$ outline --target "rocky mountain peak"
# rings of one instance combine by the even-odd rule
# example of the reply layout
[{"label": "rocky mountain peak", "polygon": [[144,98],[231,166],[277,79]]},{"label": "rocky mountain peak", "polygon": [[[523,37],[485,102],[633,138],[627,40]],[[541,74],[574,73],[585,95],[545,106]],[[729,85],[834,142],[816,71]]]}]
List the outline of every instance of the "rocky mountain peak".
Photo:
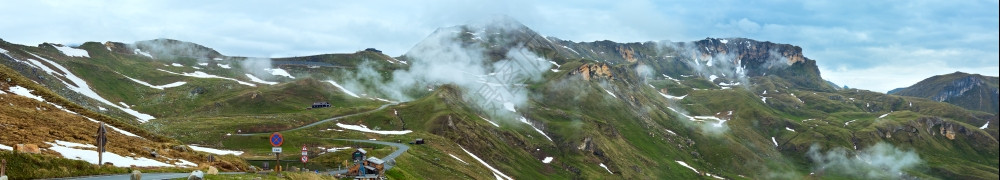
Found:
[{"label": "rocky mountain peak", "polygon": [[897,91],[893,91],[892,94],[905,96],[922,97],[941,102],[946,102],[970,109],[996,113],[999,106],[1000,108],[1000,97],[1000,91],[998,91],[998,84],[1000,84],[1000,78],[959,72],[949,74],[934,76],[921,81],[909,87]]},{"label": "rocky mountain peak", "polygon": [[727,54],[734,55],[736,60],[745,61],[741,64],[756,65],[765,65],[769,59],[781,59],[789,65],[804,62],[808,59],[802,53],[801,47],[787,44],[780,44],[767,41],[762,42],[745,38],[707,38],[705,39],[693,42],[699,47],[703,47],[698,49],[702,54],[702,56],[711,56],[717,54]]}]

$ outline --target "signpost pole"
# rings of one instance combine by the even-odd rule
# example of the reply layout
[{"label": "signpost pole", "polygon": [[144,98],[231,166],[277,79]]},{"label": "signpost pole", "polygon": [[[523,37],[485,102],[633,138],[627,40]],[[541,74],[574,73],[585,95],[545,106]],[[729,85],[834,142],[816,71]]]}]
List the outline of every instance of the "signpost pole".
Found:
[{"label": "signpost pole", "polygon": [[272,152],[275,153],[276,159],[276,165],[275,169],[279,176],[280,176],[281,168],[280,158],[280,154],[283,150],[279,147],[282,145],[283,141],[283,137],[279,132],[275,132],[270,135],[269,141],[272,146]]},{"label": "signpost pole", "polygon": [[106,131],[104,122],[101,122],[98,129],[97,135],[96,142],[98,149],[99,162],[98,164],[99,168],[103,163],[103,153],[105,150],[105,146],[107,142]]},{"label": "signpost pole", "polygon": [[302,156],[301,160],[302,164],[302,168],[305,169],[305,165],[308,160],[307,154],[308,154],[307,148],[304,144],[302,148]]}]

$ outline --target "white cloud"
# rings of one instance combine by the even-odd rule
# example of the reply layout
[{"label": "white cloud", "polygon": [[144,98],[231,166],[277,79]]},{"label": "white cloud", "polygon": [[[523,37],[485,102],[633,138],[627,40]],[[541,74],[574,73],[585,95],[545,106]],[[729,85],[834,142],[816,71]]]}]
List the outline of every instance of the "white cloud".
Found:
[{"label": "white cloud", "polygon": [[[400,55],[438,28],[458,25],[500,14],[511,16],[543,35],[576,41],[610,40],[624,42],[669,40],[674,41],[689,41],[709,37],[742,37],[801,46],[806,56],[819,61],[822,69],[874,69],[883,66],[904,66],[908,67],[940,61],[946,72],[973,70],[998,66],[995,60],[1000,46],[1000,15],[997,1],[934,1],[922,0],[895,2],[855,0],[833,1],[742,1],[722,0],[714,1],[666,2],[645,0],[605,1],[532,1],[524,0],[502,1],[479,1],[445,0],[425,2],[380,0],[331,2],[319,1],[289,3],[273,1],[133,1],[119,2],[42,0],[34,1],[6,2],[0,8],[0,29],[4,30],[0,38],[14,43],[32,45],[46,42],[77,44],[87,41],[109,41],[130,42],[159,38],[169,38],[193,42],[208,46],[228,55],[267,57],[277,57],[352,52],[371,47],[380,49],[390,55]],[[894,72],[871,72],[874,77]],[[911,76],[928,77],[933,74],[922,73]],[[858,83],[855,87],[874,89],[865,86]],[[933,53],[950,54],[943,57]],[[892,46],[903,47],[893,51]]]},{"label": "white cloud", "polygon": [[737,26],[745,33],[752,34],[758,33],[756,32],[759,31],[761,27],[758,23],[751,21],[746,18],[743,18],[737,22]]}]

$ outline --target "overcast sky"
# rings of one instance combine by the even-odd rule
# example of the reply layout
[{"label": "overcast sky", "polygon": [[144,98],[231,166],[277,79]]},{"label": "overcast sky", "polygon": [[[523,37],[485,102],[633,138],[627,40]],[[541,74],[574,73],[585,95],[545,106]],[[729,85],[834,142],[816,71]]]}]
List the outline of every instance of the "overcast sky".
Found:
[{"label": "overcast sky", "polygon": [[508,0],[504,1],[384,1],[380,0],[295,2],[277,1],[125,1],[121,2],[87,1],[40,1],[3,2],[0,6],[0,38],[17,44],[35,45],[45,42],[76,44],[88,41],[107,41],[130,42],[160,38],[169,38],[198,43],[215,49],[226,55],[278,57],[350,52],[373,47],[394,56],[402,54],[437,28],[464,24],[498,15],[506,15],[514,18],[543,35],[574,41],[610,40],[619,42],[668,41],[690,41],[713,37],[742,37],[801,46],[806,57],[817,60],[824,78],[842,85],[884,92],[897,87],[905,87],[931,76],[959,71],[997,76],[1000,45],[1000,17],[997,0],[918,0],[884,1],[860,0],[808,1],[788,0],[744,1],[740,0],[726,1],[699,0],[693,1],[593,1],[589,0],[541,1]]}]

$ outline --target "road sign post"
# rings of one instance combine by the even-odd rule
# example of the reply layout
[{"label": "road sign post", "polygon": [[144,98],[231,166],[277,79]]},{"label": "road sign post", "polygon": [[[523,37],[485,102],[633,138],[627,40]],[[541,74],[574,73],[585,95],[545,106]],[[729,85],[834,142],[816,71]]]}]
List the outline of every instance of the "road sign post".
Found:
[{"label": "road sign post", "polygon": [[101,122],[98,129],[97,134],[96,143],[98,150],[97,149],[99,160],[98,167],[102,166],[103,162],[103,152],[105,152],[105,146],[107,143],[106,131],[105,124],[104,122]]},{"label": "road sign post", "polygon": [[280,170],[281,172],[280,163],[280,154],[282,150],[280,147],[283,143],[283,137],[279,132],[276,132],[272,133],[269,139],[270,144],[272,145],[272,152],[274,152],[276,156],[276,163],[275,172],[279,173],[280,176]]},{"label": "road sign post", "polygon": [[300,159],[303,164],[302,167],[302,169],[305,169],[305,165],[308,160],[308,153],[307,148],[304,144],[301,150],[302,156]]}]

